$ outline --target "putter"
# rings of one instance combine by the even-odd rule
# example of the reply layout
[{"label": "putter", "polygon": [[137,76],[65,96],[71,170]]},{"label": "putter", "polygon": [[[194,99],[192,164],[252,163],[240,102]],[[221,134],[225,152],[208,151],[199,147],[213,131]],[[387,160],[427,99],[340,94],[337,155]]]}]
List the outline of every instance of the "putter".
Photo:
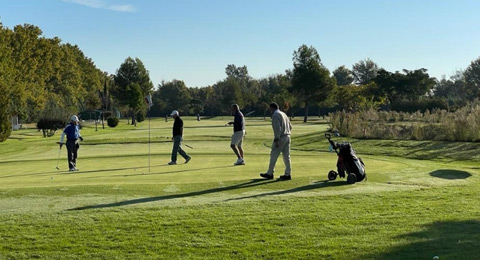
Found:
[{"label": "putter", "polygon": [[59,163],[59,159],[61,151],[61,147],[60,146],[59,151],[57,158],[56,169],[59,170],[60,170],[58,165]]}]

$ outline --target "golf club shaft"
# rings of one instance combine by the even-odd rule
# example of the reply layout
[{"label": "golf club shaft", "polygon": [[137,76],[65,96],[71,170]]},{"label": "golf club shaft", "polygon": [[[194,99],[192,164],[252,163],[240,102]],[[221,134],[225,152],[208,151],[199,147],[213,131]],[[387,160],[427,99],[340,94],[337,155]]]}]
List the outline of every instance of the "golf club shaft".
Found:
[{"label": "golf club shaft", "polygon": [[[191,149],[195,149],[193,147],[183,142],[183,146],[184,145],[189,148]],[[167,139],[172,140],[172,138],[168,137],[164,137]]]},{"label": "golf club shaft", "polygon": [[59,151],[57,158],[56,169],[58,170],[59,169],[58,165],[59,163],[59,159],[61,151],[61,147],[60,146]]}]

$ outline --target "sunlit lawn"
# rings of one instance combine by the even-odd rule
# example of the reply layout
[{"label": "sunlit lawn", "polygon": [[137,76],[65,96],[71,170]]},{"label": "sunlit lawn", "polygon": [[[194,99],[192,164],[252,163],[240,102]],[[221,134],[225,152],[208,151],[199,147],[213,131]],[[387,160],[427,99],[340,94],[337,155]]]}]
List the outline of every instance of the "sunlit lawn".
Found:
[{"label": "sunlit lawn", "polygon": [[[78,172],[68,173],[65,150],[61,150],[60,171],[56,170],[59,134],[45,139],[34,129],[13,132],[11,138],[0,145],[0,259],[310,259],[432,259],[434,255],[444,259],[475,259],[480,253],[479,154],[473,143],[448,143],[336,139],[351,141],[366,164],[368,181],[347,186],[345,179],[326,182],[327,171],[335,168],[337,155],[328,152],[328,144],[323,136],[328,125],[316,118],[307,124],[294,120],[292,151],[293,181],[261,180],[258,174],[267,169],[272,133],[270,122],[260,118],[247,118],[247,135],[245,141],[246,166],[232,166],[236,159],[229,146],[232,128],[223,126],[231,117],[217,118],[199,121],[185,117],[185,143],[195,149],[184,148],[192,157],[191,163],[168,166],[172,144],[169,139],[173,122],[160,119],[147,120],[134,127],[122,120],[116,129],[86,124],[81,133],[86,138],[79,151]],[[283,161],[279,157],[276,176],[281,175],[284,168]]]}]

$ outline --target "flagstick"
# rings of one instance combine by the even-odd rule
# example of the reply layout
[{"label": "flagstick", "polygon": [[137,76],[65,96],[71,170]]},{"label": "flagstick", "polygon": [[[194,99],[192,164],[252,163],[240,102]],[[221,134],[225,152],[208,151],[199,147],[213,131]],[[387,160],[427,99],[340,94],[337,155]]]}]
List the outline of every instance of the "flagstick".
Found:
[{"label": "flagstick", "polygon": [[144,99],[147,104],[148,108],[147,109],[147,113],[149,124],[149,129],[148,134],[149,132],[148,145],[148,170],[150,173],[150,154],[151,134],[151,116],[149,112],[151,108],[153,105],[151,94],[148,94]]},{"label": "flagstick", "polygon": [[[150,173],[150,114],[149,117],[149,134],[148,149],[148,167]],[[147,114],[149,112],[148,110]]]}]

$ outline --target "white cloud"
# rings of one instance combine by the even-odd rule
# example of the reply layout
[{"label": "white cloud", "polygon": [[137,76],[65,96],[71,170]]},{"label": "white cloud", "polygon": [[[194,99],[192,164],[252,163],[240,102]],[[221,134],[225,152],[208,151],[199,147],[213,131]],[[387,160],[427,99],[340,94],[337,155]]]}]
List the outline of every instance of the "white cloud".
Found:
[{"label": "white cloud", "polygon": [[104,9],[120,12],[135,12],[136,10],[137,9],[133,6],[128,4],[112,4],[108,3],[103,0],[63,0],[61,1],[82,5],[93,8]]},{"label": "white cloud", "polygon": [[107,9],[120,12],[135,12],[136,10],[136,8],[134,6],[130,5],[111,5],[107,7],[109,8]]}]

